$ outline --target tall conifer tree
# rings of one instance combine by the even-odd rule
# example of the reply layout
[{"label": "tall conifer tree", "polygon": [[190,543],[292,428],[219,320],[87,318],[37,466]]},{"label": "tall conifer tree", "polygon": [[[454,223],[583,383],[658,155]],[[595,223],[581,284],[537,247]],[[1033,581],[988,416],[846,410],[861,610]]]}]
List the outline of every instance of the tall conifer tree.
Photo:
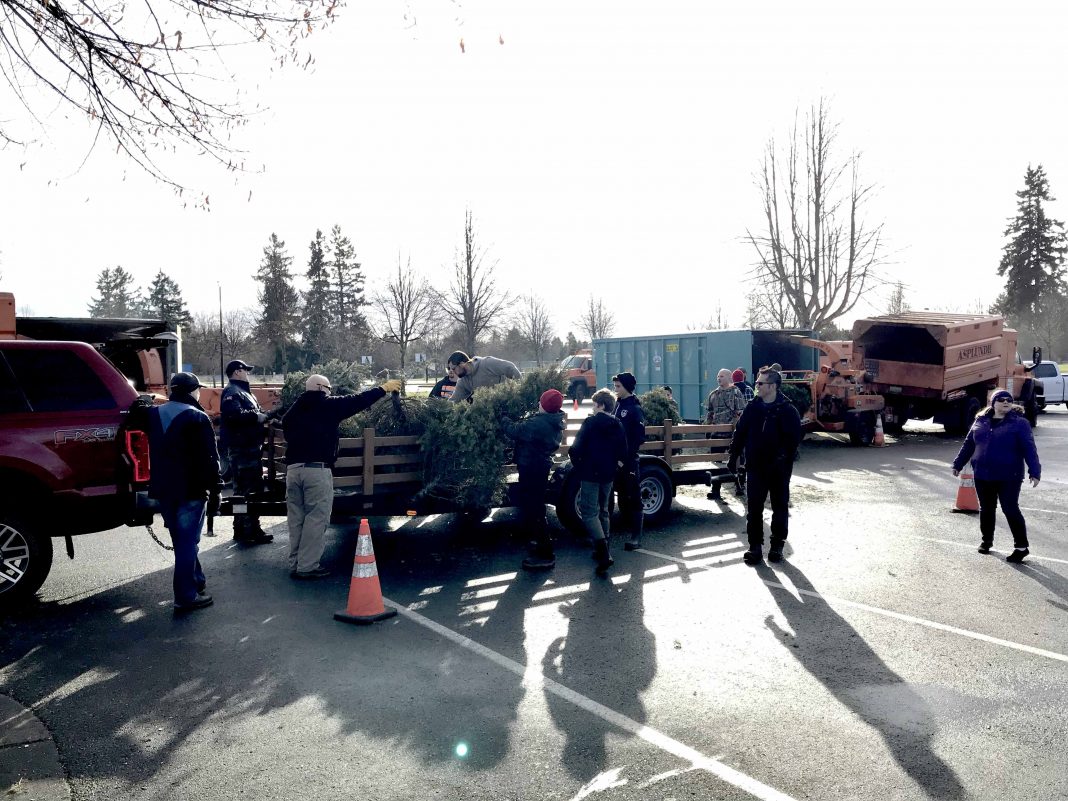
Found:
[{"label": "tall conifer tree", "polygon": [[332,295],[330,289],[330,276],[324,250],[324,237],[321,230],[317,230],[309,246],[310,253],[306,275],[309,285],[308,290],[303,293],[304,301],[304,309],[301,328],[304,346],[306,366],[322,362],[329,346],[329,332],[332,324],[331,307]]},{"label": "tall conifer tree", "polygon": [[293,339],[299,328],[300,313],[299,295],[293,284],[293,278],[290,268],[293,260],[286,252],[285,243],[272,232],[269,245],[263,249],[263,260],[254,276],[261,286],[258,295],[261,308],[255,327],[257,337],[271,344],[273,351],[273,369],[288,372],[290,355],[294,344]]}]

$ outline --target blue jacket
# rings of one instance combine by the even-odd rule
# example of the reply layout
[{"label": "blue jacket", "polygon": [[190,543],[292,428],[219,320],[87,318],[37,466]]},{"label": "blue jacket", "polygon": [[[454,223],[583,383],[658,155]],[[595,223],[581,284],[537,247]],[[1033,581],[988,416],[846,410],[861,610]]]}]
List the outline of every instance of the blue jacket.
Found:
[{"label": "blue jacket", "polygon": [[613,414],[622,424],[626,437],[628,449],[627,457],[625,460],[624,469],[633,473],[637,468],[639,460],[639,450],[645,439],[645,422],[644,413],[636,395],[632,395],[618,401]]},{"label": "blue jacket", "polygon": [[526,419],[517,422],[505,417],[501,419],[501,427],[504,433],[515,441],[515,458],[517,466],[521,469],[541,470],[547,473],[552,464],[552,455],[559,449],[565,427],[565,414],[559,412],[539,412]]},{"label": "blue jacket", "polygon": [[206,413],[190,395],[173,395],[170,401],[149,411],[149,435],[151,463],[149,496],[164,502],[177,503],[193,500],[206,500],[210,494],[216,494],[220,491],[219,461],[212,424]]},{"label": "blue jacket", "polygon": [[586,418],[569,450],[569,456],[580,480],[602,483],[613,481],[621,463],[625,465],[629,454],[626,435],[620,422],[613,415],[596,413]]},{"label": "blue jacket", "polygon": [[257,416],[261,410],[256,398],[252,395],[249,382],[231,379],[228,385],[223,391],[220,400],[221,421],[220,428],[220,443],[227,448],[260,448],[263,444],[265,432],[264,426],[258,421]]},{"label": "blue jacket", "polygon": [[983,413],[977,417],[953,463],[953,469],[959,472],[970,459],[975,479],[993,481],[1023,481],[1025,462],[1031,478],[1041,478],[1041,467],[1030,425],[1023,414],[1014,409],[1009,411],[1001,422],[995,426],[991,417]]}]

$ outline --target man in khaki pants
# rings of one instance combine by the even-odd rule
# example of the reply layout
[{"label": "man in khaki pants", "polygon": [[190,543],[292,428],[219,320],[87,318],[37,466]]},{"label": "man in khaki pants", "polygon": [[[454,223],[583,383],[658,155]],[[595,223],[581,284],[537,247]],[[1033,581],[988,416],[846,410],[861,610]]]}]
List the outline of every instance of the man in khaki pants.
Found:
[{"label": "man in khaki pants", "polygon": [[325,531],[330,518],[333,498],[333,482],[332,469],[336,456],[341,421],[367,408],[390,392],[400,391],[403,383],[399,380],[388,380],[381,386],[353,395],[332,397],[329,379],[316,373],[306,380],[306,389],[284,416],[282,422],[287,444],[286,455],[287,518],[290,542],[289,564],[292,578],[300,580],[320,579],[330,574],[320,563],[325,545]]}]

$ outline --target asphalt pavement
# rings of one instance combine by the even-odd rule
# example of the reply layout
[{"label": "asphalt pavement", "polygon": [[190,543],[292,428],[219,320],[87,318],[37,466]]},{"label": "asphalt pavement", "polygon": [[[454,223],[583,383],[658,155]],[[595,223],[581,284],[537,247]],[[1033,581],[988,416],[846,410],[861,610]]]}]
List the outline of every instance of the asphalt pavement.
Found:
[{"label": "asphalt pavement", "polygon": [[518,569],[526,548],[512,510],[498,510],[476,527],[452,517],[371,520],[383,592],[401,615],[370,627],[350,627],[331,618],[346,603],[356,526],[333,526],[324,564],[336,572],[323,582],[293,582],[287,574],[285,520],[266,520],[277,542],[252,548],[234,545],[226,520],[201,554],[215,606],[180,618],[171,613],[169,556],[138,528],[79,538],[74,562],[60,556],[37,606],[0,622],[0,691],[29,709],[51,733],[74,799],[342,799],[792,799],[1062,799],[1068,796],[1068,626],[1068,413],[1055,408],[1041,417],[1036,436],[1044,466],[1043,484],[1022,494],[1034,554],[1021,566],[1003,562],[1012,542],[1001,519],[992,556],[978,555],[977,517],[951,513],[957,486],[948,466],[959,444],[935,426],[915,425],[885,448],[855,449],[828,435],[807,439],[796,467],[787,562],[753,569],[745,566],[743,508],[725,487],[723,504],[705,499],[703,487],[682,488],[667,525],[647,532],[642,552],[617,551],[610,579],[596,578],[586,545],[560,530],[557,569],[533,576]]}]

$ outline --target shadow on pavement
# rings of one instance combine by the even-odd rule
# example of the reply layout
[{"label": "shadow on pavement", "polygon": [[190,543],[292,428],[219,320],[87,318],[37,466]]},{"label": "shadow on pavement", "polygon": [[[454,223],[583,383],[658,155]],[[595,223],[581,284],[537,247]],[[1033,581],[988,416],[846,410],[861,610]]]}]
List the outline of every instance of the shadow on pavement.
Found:
[{"label": "shadow on pavement", "polygon": [[[593,578],[589,589],[576,600],[560,606],[560,611],[568,620],[567,635],[552,642],[543,658],[543,673],[548,677],[640,723],[646,721],[646,711],[639,695],[650,686],[656,672],[655,635],[644,625],[643,583],[633,579],[616,586],[606,579]],[[553,721],[567,739],[560,761],[571,775],[584,783],[607,769],[607,738],[609,733],[631,736],[547,690],[546,699]]]},{"label": "shadow on pavement", "polygon": [[1021,574],[1037,582],[1061,600],[1046,599],[1048,603],[1063,611],[1068,611],[1068,579],[1033,560],[1017,564],[1009,563],[1009,566]]},{"label": "shadow on pavement", "polygon": [[[778,626],[770,615],[764,623],[767,627],[812,676],[819,680],[835,697],[881,736],[896,761],[932,799],[962,799],[968,797],[955,772],[935,753],[932,742],[938,730],[928,705],[905,681],[886,665],[850,624],[825,602],[808,596],[797,597],[790,591],[769,586],[770,594],[794,631],[793,635]],[[778,566],[800,591],[817,592],[804,574],[788,561]],[[766,565],[756,569],[765,582],[779,583],[779,577]]]}]

